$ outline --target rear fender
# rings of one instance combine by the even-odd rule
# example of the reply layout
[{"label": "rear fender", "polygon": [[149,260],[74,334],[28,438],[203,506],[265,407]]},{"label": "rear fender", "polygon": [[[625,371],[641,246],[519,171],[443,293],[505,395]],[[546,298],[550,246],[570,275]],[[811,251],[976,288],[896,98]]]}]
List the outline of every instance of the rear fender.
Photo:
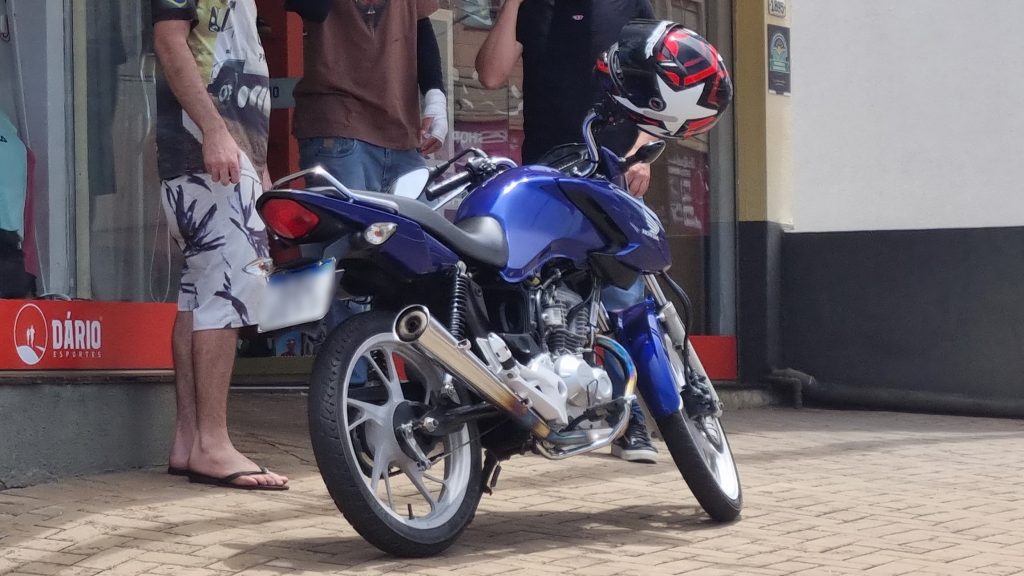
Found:
[{"label": "rear fender", "polygon": [[[329,197],[319,193],[296,190],[267,192],[258,200],[258,206],[273,198],[286,198],[298,201],[321,217],[321,224],[307,240],[301,240],[292,244],[319,244],[340,260],[347,258],[372,261],[381,266],[392,268],[400,274],[414,276],[429,274],[454,266],[459,260],[457,255],[427,232],[416,222],[384,208],[350,200]],[[362,240],[361,232],[373,223],[395,223],[398,229],[382,246],[372,246]]]},{"label": "rear fender", "polygon": [[610,314],[612,323],[616,330],[617,339],[629,352],[636,366],[638,379],[637,387],[648,409],[657,420],[678,412],[682,406],[681,396],[676,385],[654,301],[648,298],[641,302],[620,312]]}]

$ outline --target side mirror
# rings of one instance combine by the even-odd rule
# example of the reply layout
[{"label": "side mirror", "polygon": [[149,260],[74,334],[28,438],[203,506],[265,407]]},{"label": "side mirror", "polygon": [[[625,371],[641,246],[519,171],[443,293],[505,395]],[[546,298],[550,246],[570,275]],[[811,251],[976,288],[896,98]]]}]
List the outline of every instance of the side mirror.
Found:
[{"label": "side mirror", "polygon": [[639,148],[635,154],[625,159],[623,168],[626,169],[638,163],[651,164],[659,158],[666,148],[666,143],[662,140],[656,140],[643,145]]},{"label": "side mirror", "polygon": [[429,169],[425,168],[418,168],[397,178],[393,185],[392,190],[395,195],[418,200],[429,181],[431,173]]}]

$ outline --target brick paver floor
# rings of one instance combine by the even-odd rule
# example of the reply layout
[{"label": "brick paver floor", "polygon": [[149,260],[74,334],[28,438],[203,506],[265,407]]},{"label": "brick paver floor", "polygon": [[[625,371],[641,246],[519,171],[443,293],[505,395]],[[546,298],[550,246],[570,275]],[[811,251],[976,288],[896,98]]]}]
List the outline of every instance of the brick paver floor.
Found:
[{"label": "brick paver floor", "polygon": [[506,464],[495,495],[484,497],[477,518],[459,542],[442,557],[414,560],[387,558],[358,537],[335,509],[316,470],[305,432],[304,400],[294,397],[234,397],[234,432],[243,450],[294,479],[289,493],[259,494],[192,485],[155,469],[71,479],[59,483],[0,492],[0,573],[55,574],[269,575],[298,573],[463,575],[628,574],[750,575],[907,574],[1024,574],[1024,421],[881,413],[777,409],[739,410],[727,418],[745,490],[746,507],[741,521],[727,526],[711,524],[701,513],[661,445],[663,462],[654,466],[627,464],[602,453],[554,463],[531,455]]}]

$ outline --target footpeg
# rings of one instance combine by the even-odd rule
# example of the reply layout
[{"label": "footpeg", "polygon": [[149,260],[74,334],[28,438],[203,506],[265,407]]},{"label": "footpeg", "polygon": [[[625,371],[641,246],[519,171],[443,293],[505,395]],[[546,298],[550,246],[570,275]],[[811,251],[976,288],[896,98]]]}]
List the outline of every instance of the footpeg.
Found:
[{"label": "footpeg", "polygon": [[482,492],[488,495],[493,495],[493,489],[496,485],[502,468],[500,464],[499,458],[489,451],[487,451],[481,478],[482,480]]},{"label": "footpeg", "polygon": [[493,494],[493,488],[495,488],[497,484],[500,474],[502,470],[502,467],[499,463],[495,468],[491,477],[487,490],[488,494]]}]

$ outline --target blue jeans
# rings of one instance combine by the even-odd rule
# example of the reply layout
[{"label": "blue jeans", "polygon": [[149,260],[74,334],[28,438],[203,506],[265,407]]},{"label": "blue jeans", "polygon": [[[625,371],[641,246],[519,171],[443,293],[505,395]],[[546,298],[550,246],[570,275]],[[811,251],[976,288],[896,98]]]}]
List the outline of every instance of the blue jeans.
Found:
[{"label": "blue jeans", "polygon": [[[638,279],[630,288],[624,290],[614,286],[607,286],[602,289],[602,300],[608,312],[621,311],[643,301],[645,296],[645,289],[642,278]],[[621,365],[617,362],[611,362],[604,365],[613,383],[624,383],[624,376]],[[644,423],[644,416],[638,400],[632,404],[631,419],[634,423]]]},{"label": "blue jeans", "polygon": [[425,166],[424,159],[417,150],[397,150],[389,149],[351,138],[312,138],[300,140],[300,165],[302,169],[307,169],[319,164],[344,185],[355,190],[378,192],[386,192],[395,180],[406,173]]}]

